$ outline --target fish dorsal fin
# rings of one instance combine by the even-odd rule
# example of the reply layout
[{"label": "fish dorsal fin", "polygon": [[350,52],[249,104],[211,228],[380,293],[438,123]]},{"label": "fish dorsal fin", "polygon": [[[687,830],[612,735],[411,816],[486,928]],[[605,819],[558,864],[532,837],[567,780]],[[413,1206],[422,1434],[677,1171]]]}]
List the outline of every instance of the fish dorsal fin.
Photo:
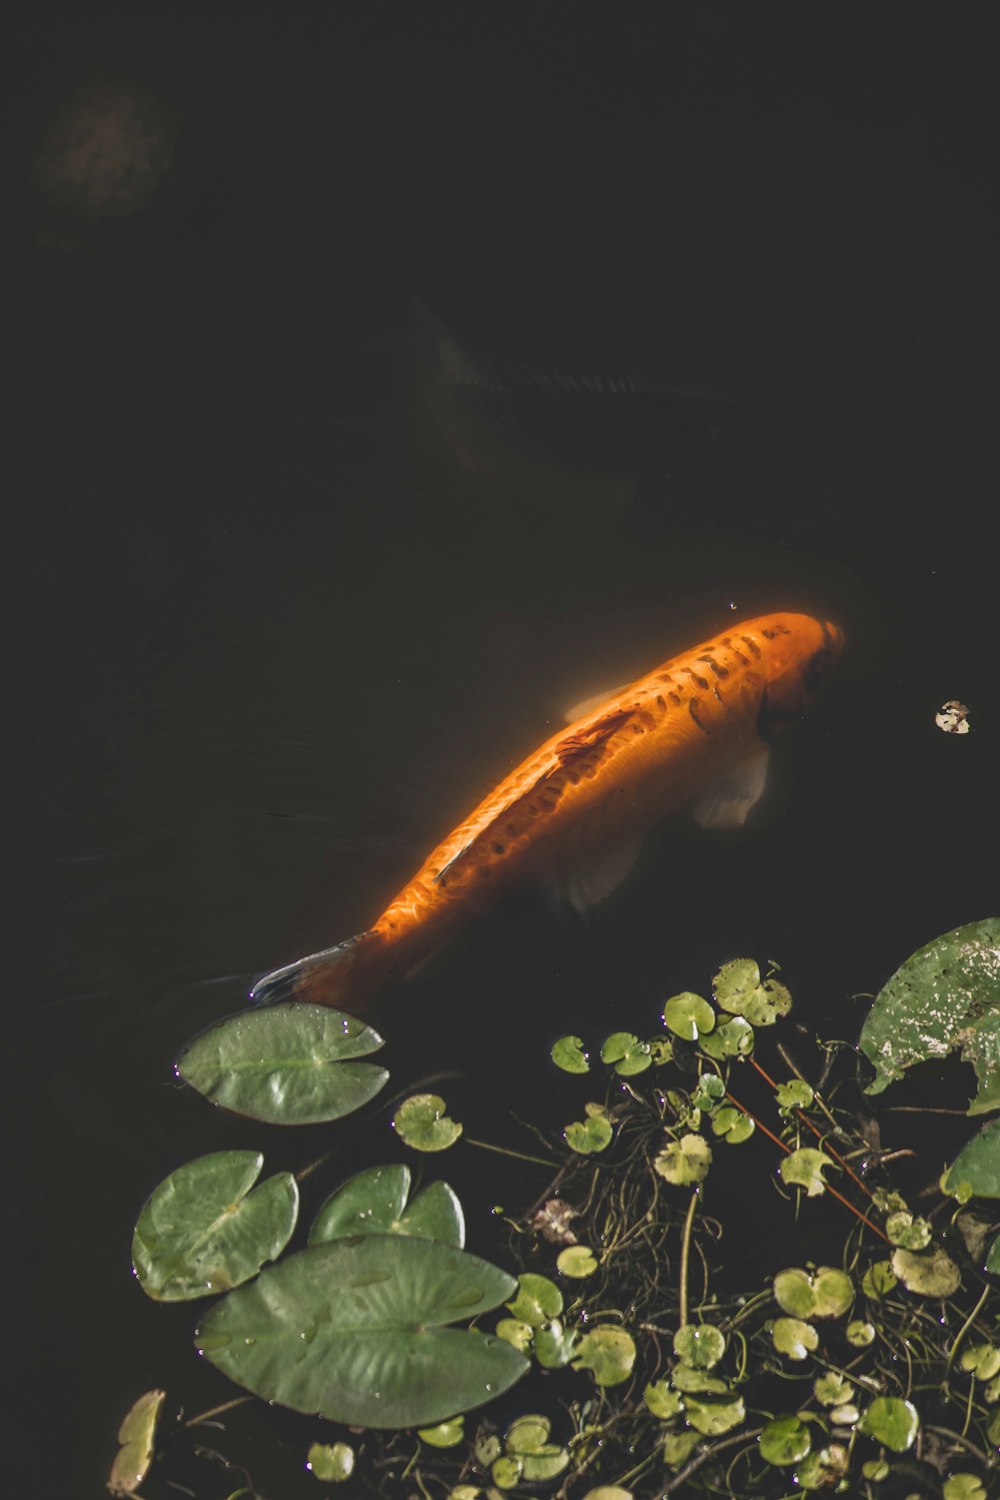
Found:
[{"label": "fish dorsal fin", "polygon": [[692,812],[696,820],[704,828],[728,829],[743,825],[749,812],[762,795],[765,788],[769,758],[768,746],[757,746],[735,762],[705,788]]},{"label": "fish dorsal fin", "polygon": [[642,836],[634,836],[617,844],[603,848],[579,858],[559,872],[554,882],[556,894],[581,914],[605,900],[625,879],[634,867],[642,844]]},{"label": "fish dorsal fin", "polygon": [[622,684],[591,696],[574,704],[565,712],[564,719],[567,724],[573,723],[577,720],[590,714],[607,701],[618,696],[627,690],[628,684]]},{"label": "fish dorsal fin", "polygon": [[636,705],[627,705],[620,708],[616,708],[585,724],[573,734],[567,736],[554,747],[560,767],[568,765],[581,755],[588,753],[611,737],[629,720],[635,711]]}]

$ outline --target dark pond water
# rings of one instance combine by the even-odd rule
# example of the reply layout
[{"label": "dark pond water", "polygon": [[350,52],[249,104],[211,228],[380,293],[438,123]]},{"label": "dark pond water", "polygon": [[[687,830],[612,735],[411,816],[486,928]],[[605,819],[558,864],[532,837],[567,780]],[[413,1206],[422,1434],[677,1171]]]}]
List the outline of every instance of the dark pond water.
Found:
[{"label": "dark pond water", "polygon": [[[365,7],[114,8],[33,12],[11,90],[6,179],[15,249],[8,348],[8,851],[12,858],[5,1018],[11,1116],[5,1238],[20,1395],[15,1423],[26,1494],[100,1494],[121,1415],[140,1391],[162,1384],[192,1412],[232,1390],[189,1351],[193,1311],[152,1306],[130,1278],[129,1237],[141,1201],[171,1168],[207,1150],[259,1145],[273,1167],[298,1165],[331,1144],[330,1131],[289,1137],[218,1115],[173,1082],[172,1057],[194,1030],[239,1006],[255,974],[364,928],[443,834],[581,698],[640,673],[734,619],[781,607],[829,615],[848,636],[842,666],[816,711],[779,744],[768,794],[742,833],[706,835],[681,819],[655,832],[639,876],[580,929],[525,896],[497,912],[380,1013],[396,1088],[442,1070],[472,1134],[498,1137],[514,1114],[559,1112],[539,1059],[559,1032],[651,1026],[666,994],[705,986],[719,961],[742,952],[777,960],[809,1020],[853,1038],[870,992],[919,944],[996,909],[996,118],[985,40],[972,14],[921,22],[714,5],[582,13],[572,6]],[[467,1202],[470,1248],[489,1247],[491,1205],[529,1200],[539,1186],[464,1150],[449,1172]],[[426,341],[435,316],[475,359],[475,382],[448,379]],[[275,1419],[289,1467],[256,1475],[266,1493],[309,1494],[312,1480],[289,1478],[306,1429]],[[392,1151],[368,1131],[342,1126],[338,1175]],[[942,735],[933,714],[950,697],[970,705],[971,734]],[[592,375],[634,382],[633,396],[586,390]],[[558,396],[537,372],[576,377]]]}]

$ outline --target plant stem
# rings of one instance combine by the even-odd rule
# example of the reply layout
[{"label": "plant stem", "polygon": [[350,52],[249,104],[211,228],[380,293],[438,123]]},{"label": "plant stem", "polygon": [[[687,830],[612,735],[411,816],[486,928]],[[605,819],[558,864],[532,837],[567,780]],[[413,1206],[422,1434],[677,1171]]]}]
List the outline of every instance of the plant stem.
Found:
[{"label": "plant stem", "polygon": [[705,1463],[722,1451],[743,1442],[752,1443],[764,1431],[763,1426],[759,1428],[743,1431],[712,1446],[703,1450],[672,1478],[664,1488],[652,1500],[663,1500],[682,1485],[695,1472]]},{"label": "plant stem", "polygon": [[548,1160],[465,1136],[464,1138],[467,1144],[478,1148],[487,1150],[519,1160],[539,1165],[551,1169],[554,1164],[553,1160]]},{"label": "plant stem", "polygon": [[980,1299],[958,1332],[949,1350],[945,1367],[944,1384],[946,1385],[959,1345],[978,1315],[989,1295],[989,1287],[984,1287]]},{"label": "plant stem", "polygon": [[[801,1109],[796,1108],[794,1112],[798,1120],[807,1127],[824,1146],[828,1152],[847,1173],[870,1201],[874,1201],[872,1192],[831,1144],[828,1137],[825,1141],[823,1134]],[[770,1087],[776,1091],[778,1086],[756,1060],[752,1056],[749,1060],[758,1073],[763,1077]],[[836,1122],[828,1108],[819,1096],[814,1095],[815,1101],[830,1121],[832,1126],[837,1129]],[[782,1056],[786,1055],[782,1049]]]},{"label": "plant stem", "polygon": [[679,1327],[683,1328],[687,1325],[688,1285],[690,1246],[694,1215],[698,1197],[698,1191],[696,1187],[692,1191],[682,1235],[679,1281]]},{"label": "plant stem", "polygon": [[250,1395],[233,1399],[205,1411],[184,1421],[181,1425],[185,1428],[205,1423],[222,1414],[254,1399]]}]

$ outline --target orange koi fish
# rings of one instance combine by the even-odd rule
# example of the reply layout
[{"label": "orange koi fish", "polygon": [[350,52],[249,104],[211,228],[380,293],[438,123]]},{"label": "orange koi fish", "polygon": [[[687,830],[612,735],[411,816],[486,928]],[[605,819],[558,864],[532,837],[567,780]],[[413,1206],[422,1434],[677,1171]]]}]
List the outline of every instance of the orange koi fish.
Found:
[{"label": "orange koi fish", "polygon": [[303,1000],[357,1011],[377,989],[413,973],[463,926],[517,886],[555,880],[580,911],[600,901],[624,878],[636,857],[641,836],[651,823],[691,803],[701,825],[720,828],[741,825],[764,789],[770,738],[804,711],[842,647],[843,633],[831,623],[796,613],[774,613],[740,624],[676,657],[622,689],[580,707],[571,723],[544,743],[499,784],[439,846],[367,931],[263,977],[252,990],[253,1001]]}]

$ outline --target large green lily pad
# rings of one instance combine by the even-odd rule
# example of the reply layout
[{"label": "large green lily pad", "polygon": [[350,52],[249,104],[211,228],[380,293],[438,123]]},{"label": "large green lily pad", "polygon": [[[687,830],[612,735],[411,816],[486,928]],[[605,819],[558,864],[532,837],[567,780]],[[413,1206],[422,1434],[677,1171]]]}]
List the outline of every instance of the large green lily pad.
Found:
[{"label": "large green lily pad", "polygon": [[345,1424],[379,1428],[427,1426],[479,1406],[509,1388],[529,1368],[529,1361],[502,1338],[446,1325],[490,1311],[513,1293],[517,1284],[506,1272],[466,1252],[426,1239],[390,1234],[341,1239],[311,1247],[266,1270],[253,1284],[232,1293],[211,1309],[196,1332],[195,1345],[217,1367],[241,1385],[268,1400]]},{"label": "large green lily pad", "polygon": [[231,1289],[252,1277],[266,1261],[276,1259],[290,1239],[297,1218],[299,1198],[295,1180],[289,1172],[275,1175],[254,1189],[264,1158],[252,1150],[213,1153],[186,1164],[168,1176],[149,1197],[137,1221],[132,1244],[133,1266],[142,1289],[156,1301],[188,1300]]},{"label": "large green lily pad", "polygon": [[330,1121],[358,1109],[380,1091],[389,1076],[385,1068],[355,1060],[384,1046],[381,1036],[357,1018],[320,1005],[293,1003],[246,1010],[218,1023],[186,1045],[177,1060],[176,1071],[181,1078],[215,1104],[249,1118],[275,1124],[308,1124]]},{"label": "large green lily pad", "polygon": [[310,1231],[309,1244],[315,1244],[356,1234],[394,1233],[432,1239],[463,1248],[465,1235],[464,1215],[457,1196],[449,1185],[443,1182],[432,1183],[408,1203],[411,1179],[409,1168],[401,1163],[368,1169],[352,1177],[333,1193],[322,1206]]},{"label": "large green lily pad", "polygon": [[1000,1118],[990,1122],[966,1144],[946,1174],[944,1185],[946,1190],[953,1192],[966,1184],[974,1196],[986,1198],[1000,1198]]},{"label": "large green lily pad", "polygon": [[967,1111],[974,1115],[1000,1108],[1000,918],[989,918],[957,928],[939,937],[905,961],[878,994],[861,1033],[860,1047],[876,1068],[876,1076],[867,1091],[876,1095],[918,1061],[945,1056],[957,1048],[976,1071],[979,1088]]}]

